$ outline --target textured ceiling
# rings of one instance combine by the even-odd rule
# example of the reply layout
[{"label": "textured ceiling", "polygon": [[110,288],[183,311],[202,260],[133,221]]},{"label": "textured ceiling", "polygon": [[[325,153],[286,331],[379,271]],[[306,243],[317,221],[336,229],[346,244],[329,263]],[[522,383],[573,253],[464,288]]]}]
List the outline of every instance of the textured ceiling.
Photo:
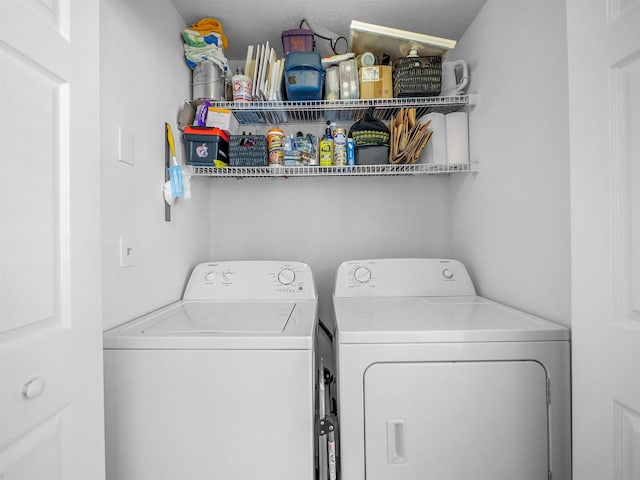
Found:
[{"label": "textured ceiling", "polygon": [[[285,30],[299,28],[301,21],[305,18],[315,33],[336,38],[341,35],[349,40],[349,27],[351,20],[355,20],[418,33],[458,40],[487,0],[357,0],[338,2],[279,0],[264,1],[248,0],[228,0],[224,2],[216,0],[171,0],[187,26],[205,17],[212,17],[219,20],[229,41],[226,57],[231,60],[240,60],[245,58],[247,45],[269,42],[282,55],[281,33]],[[328,42],[316,37],[316,48],[323,56],[332,53]],[[339,41],[336,46],[339,53],[344,53],[346,46],[345,41]]]}]

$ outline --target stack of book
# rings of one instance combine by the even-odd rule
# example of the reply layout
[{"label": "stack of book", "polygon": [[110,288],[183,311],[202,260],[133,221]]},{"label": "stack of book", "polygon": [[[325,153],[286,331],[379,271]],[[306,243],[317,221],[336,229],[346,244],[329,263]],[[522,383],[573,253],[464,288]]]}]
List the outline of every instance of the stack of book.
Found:
[{"label": "stack of book", "polygon": [[252,79],[252,97],[254,101],[280,101],[284,99],[283,90],[284,67],[285,59],[278,59],[275,49],[267,43],[254,46],[250,44],[247,49],[247,54],[245,64],[245,75]]}]

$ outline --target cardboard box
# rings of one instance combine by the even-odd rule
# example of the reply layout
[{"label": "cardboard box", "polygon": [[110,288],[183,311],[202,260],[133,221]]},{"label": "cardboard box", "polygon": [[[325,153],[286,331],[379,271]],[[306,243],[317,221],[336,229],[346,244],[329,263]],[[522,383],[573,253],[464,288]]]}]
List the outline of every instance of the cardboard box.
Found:
[{"label": "cardboard box", "polygon": [[389,98],[393,98],[392,66],[368,66],[359,68],[359,90],[361,99]]},{"label": "cardboard box", "polygon": [[233,132],[237,131],[239,125],[231,110],[210,106],[207,113],[206,124],[207,127],[217,128],[229,132]]}]

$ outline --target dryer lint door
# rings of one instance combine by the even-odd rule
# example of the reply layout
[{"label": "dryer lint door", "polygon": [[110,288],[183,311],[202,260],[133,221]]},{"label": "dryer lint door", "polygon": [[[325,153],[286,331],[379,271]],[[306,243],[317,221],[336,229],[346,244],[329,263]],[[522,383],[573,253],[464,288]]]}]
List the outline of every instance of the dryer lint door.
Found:
[{"label": "dryer lint door", "polygon": [[364,376],[365,398],[365,459],[367,480],[469,479],[480,480],[547,480],[549,468],[547,381],[546,372],[542,365],[534,361],[493,361],[489,362],[447,362],[381,363],[370,366]]}]

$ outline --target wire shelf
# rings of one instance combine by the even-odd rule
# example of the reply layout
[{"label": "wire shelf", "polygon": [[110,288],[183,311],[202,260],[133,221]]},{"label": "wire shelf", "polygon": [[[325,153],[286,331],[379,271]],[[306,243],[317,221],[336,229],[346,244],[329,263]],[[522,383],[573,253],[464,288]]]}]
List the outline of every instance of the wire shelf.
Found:
[{"label": "wire shelf", "polygon": [[416,108],[416,118],[431,112],[447,113],[457,110],[466,105],[473,105],[475,101],[474,95],[461,95],[444,97],[425,97],[323,101],[281,101],[229,102],[225,101],[211,102],[213,107],[231,110],[239,124],[246,125],[300,123],[308,123],[330,121],[343,122],[350,122],[361,118],[370,107],[374,108],[373,116],[383,121],[387,121],[394,117],[401,108]]},{"label": "wire shelf", "polygon": [[340,167],[301,166],[297,167],[224,167],[220,168],[196,166],[191,167],[193,176],[201,176],[235,178],[260,177],[306,177],[329,176],[388,176],[411,175],[428,175],[473,172],[477,171],[475,164],[412,164],[406,165],[387,164],[385,165],[367,165]]}]

